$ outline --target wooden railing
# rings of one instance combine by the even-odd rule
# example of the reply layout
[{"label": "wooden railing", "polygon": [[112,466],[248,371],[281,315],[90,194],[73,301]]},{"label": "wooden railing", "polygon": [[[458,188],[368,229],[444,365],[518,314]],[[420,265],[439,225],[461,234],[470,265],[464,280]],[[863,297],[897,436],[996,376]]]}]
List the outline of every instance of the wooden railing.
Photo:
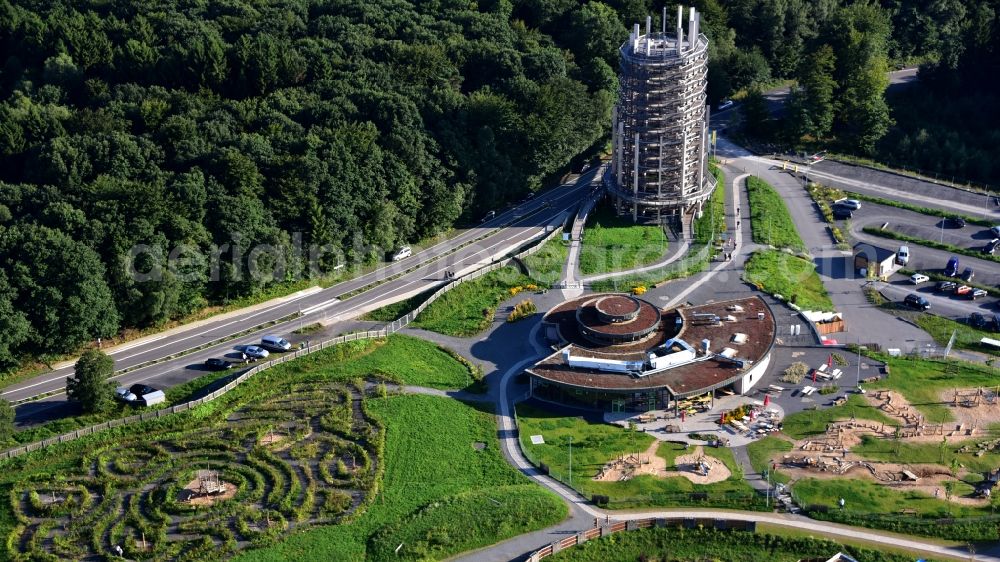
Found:
[{"label": "wooden railing", "polygon": [[566,549],[582,543],[619,532],[653,528],[681,528],[688,529],[707,528],[711,529],[756,532],[756,523],[752,521],[703,518],[648,518],[635,520],[610,522],[601,525],[601,520],[595,520],[594,527],[552,543],[541,548],[529,554],[526,559],[527,562],[535,562]]}]

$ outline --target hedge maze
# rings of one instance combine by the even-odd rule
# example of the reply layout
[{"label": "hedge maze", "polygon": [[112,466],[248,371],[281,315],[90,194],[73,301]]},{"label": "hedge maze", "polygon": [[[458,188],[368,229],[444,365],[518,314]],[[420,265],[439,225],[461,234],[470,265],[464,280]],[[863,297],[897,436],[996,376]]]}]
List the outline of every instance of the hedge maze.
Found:
[{"label": "hedge maze", "polygon": [[121,555],[130,559],[159,560],[198,560],[272,542],[296,527],[337,522],[358,509],[374,487],[382,428],[363,412],[360,392],[346,384],[326,381],[285,384],[218,417],[215,424],[196,419],[190,428],[105,443],[85,454],[81,462],[29,476],[11,490],[9,500],[18,523],[7,538],[7,553],[13,560],[102,559]]}]

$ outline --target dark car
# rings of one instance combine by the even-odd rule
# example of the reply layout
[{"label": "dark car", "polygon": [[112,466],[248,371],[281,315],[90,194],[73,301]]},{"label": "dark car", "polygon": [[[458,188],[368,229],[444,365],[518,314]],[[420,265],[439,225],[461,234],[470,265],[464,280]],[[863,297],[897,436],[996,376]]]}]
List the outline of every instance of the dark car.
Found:
[{"label": "dark car", "polygon": [[987,323],[987,319],[986,316],[978,312],[974,312],[969,316],[968,320],[968,324],[973,327],[981,329],[985,327]]},{"label": "dark car", "polygon": [[987,254],[994,254],[1000,245],[1000,238],[995,238],[985,244],[981,250],[982,253]]},{"label": "dark car", "polygon": [[936,291],[941,292],[953,292],[957,286],[957,283],[950,281],[942,281],[937,284]]},{"label": "dark car", "polygon": [[974,278],[975,274],[974,270],[970,267],[966,267],[961,276],[962,281],[970,282]]},{"label": "dark car", "polygon": [[953,256],[948,261],[943,274],[949,277],[954,277],[958,274],[959,266],[959,261],[957,257]]},{"label": "dark car", "polygon": [[832,208],[832,215],[835,220],[847,220],[853,218],[853,211],[851,208],[841,205],[834,205]]},{"label": "dark car", "polygon": [[205,361],[205,366],[212,370],[226,370],[232,368],[232,363],[223,359],[219,358],[211,358]]},{"label": "dark car", "polygon": [[927,310],[931,308],[929,301],[923,296],[916,294],[908,294],[904,300],[904,304],[909,307],[919,310]]},{"label": "dark car", "polygon": [[955,216],[944,219],[945,226],[951,228],[964,228],[967,224],[965,219],[961,217]]},{"label": "dark car", "polygon": [[138,383],[129,387],[129,391],[137,397],[141,397],[151,393],[156,392],[156,389],[150,386]]},{"label": "dark car", "polygon": [[985,330],[1000,331],[1000,314],[987,315],[979,312],[973,312],[968,319],[968,324],[973,327],[978,329]]}]

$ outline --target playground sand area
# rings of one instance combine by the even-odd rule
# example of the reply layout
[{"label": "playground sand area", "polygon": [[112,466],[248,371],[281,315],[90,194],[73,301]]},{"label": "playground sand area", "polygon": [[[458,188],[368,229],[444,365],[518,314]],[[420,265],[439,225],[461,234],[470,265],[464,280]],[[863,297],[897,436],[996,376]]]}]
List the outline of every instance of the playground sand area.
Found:
[{"label": "playground sand area", "polygon": [[625,481],[640,475],[648,475],[660,478],[681,476],[696,484],[709,484],[723,481],[731,476],[731,472],[721,460],[704,454],[703,446],[696,446],[693,452],[675,457],[676,470],[668,470],[666,460],[655,453],[662,442],[655,439],[652,444],[643,452],[637,455],[622,455],[604,465],[598,475],[593,478],[597,481]]},{"label": "playground sand area", "polygon": [[[831,423],[824,434],[794,441],[792,451],[775,454],[770,460],[795,481],[804,478],[832,479],[841,478],[863,478],[903,491],[923,492],[929,496],[971,506],[988,505],[989,498],[978,496],[946,496],[945,482],[958,482],[969,470],[959,469],[955,475],[945,465],[932,463],[912,464],[869,460],[850,451],[867,435],[885,439],[897,439],[897,430],[895,425],[864,419],[848,419]],[[939,424],[927,423],[922,414],[897,392],[882,390],[866,395],[868,402],[899,425],[898,439],[902,443],[955,443],[988,437],[987,428],[992,421],[1000,418],[1000,406],[990,393],[984,393],[976,389],[958,389],[941,392],[941,404],[947,405],[955,420]]]}]

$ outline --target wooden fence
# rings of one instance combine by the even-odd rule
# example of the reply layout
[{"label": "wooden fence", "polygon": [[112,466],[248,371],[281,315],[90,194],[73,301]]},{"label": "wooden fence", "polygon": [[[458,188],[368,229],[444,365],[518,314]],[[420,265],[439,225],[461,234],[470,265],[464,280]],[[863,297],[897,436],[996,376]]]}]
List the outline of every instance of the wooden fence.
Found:
[{"label": "wooden fence", "polygon": [[144,421],[188,410],[213,400],[227,393],[257,374],[272,367],[333,346],[356,340],[383,338],[404,328],[432,303],[445,293],[462,284],[509,265],[515,258],[519,259],[535,253],[548,241],[561,234],[562,227],[552,226],[553,230],[537,243],[526,249],[462,277],[457,278],[439,288],[423,303],[411,312],[379,329],[338,336],[254,366],[242,373],[235,379],[221,388],[203,397],[176,405],[123,418],[114,419],[35,442],[16,447],[0,452],[0,460],[9,459],[56,444],[71,441],[101,431]]},{"label": "wooden fence", "polygon": [[706,528],[710,529],[755,532],[756,528],[756,522],[752,521],[705,518],[649,518],[636,520],[609,522],[603,524],[596,518],[594,527],[554,542],[528,555],[527,562],[535,562],[561,551],[594,539],[610,535],[618,532],[654,528],[678,528],[689,529]]}]

